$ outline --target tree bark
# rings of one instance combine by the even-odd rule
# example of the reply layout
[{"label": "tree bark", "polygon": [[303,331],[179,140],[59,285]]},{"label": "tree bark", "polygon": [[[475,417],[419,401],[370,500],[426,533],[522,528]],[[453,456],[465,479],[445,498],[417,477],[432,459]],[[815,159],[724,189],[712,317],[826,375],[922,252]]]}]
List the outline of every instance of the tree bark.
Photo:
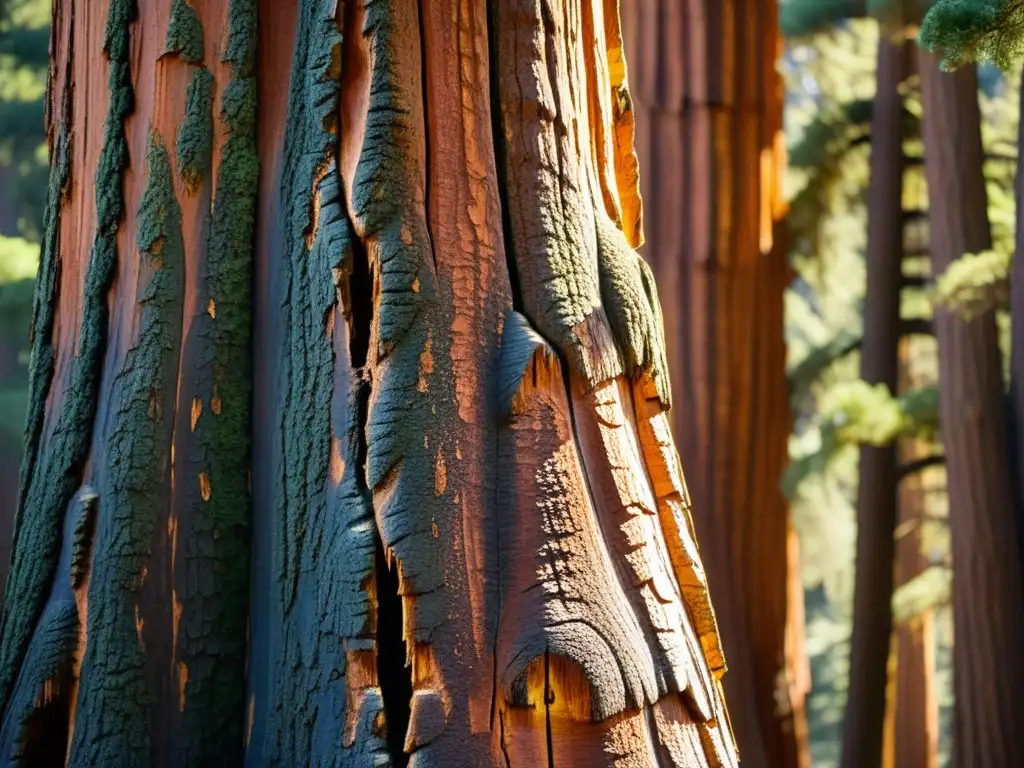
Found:
[{"label": "tree bark", "polygon": [[735,766],[737,759],[719,681],[725,666],[667,414],[670,398],[661,315],[651,272],[633,250],[642,240],[633,121],[616,3],[611,0],[350,0],[108,1],[58,0],[55,9],[49,123],[53,168],[35,311],[28,439],[6,608],[0,626],[0,763],[20,765],[293,765],[536,766],[540,765]]},{"label": "tree bark", "polygon": [[[893,758],[890,765],[910,768],[938,768],[939,711],[935,685],[935,642],[934,611],[929,609],[913,617],[897,623],[895,631],[895,693],[893,711]],[[896,588],[906,584],[925,571],[929,564],[923,552],[922,525],[927,513],[926,484],[921,472],[915,472],[900,479],[898,493],[899,525],[897,529],[895,580]],[[911,339],[903,339],[900,344],[900,391],[924,384],[912,369]],[[928,455],[928,447],[920,440],[908,439],[900,442],[898,452],[900,465],[905,466]]]},{"label": "tree bark", "polygon": [[[1024,554],[1024,473],[1021,469],[1024,458],[1024,166],[1018,165],[1015,187],[1017,209],[1016,214],[1015,251],[1011,267],[1010,284],[1011,352],[1010,368],[1009,405],[1009,424],[1011,459],[1010,471],[1015,479],[1014,490],[1014,499],[1016,514],[1018,542]],[[1020,121],[1018,138],[1019,146],[1024,146],[1024,121]],[[1023,73],[1020,87],[1021,95],[1021,109],[1024,110],[1024,75]]]},{"label": "tree bark", "polygon": [[[891,608],[895,546],[894,539],[897,511],[897,466],[895,445],[875,446],[864,444],[860,449],[857,513],[857,542],[849,686],[843,729],[842,768],[858,768],[882,763],[886,692],[892,621]],[[883,35],[879,42],[877,61],[877,87],[873,109],[866,259],[867,279],[860,378],[872,385],[881,384],[897,392],[902,244],[902,189],[904,158],[902,146],[903,102],[898,87],[903,77],[903,45]]]},{"label": "tree bark", "polygon": [[[1024,764],[1024,704],[1017,693],[1024,688],[1024,667],[1018,655],[1024,644],[1024,600],[1006,430],[1002,368],[993,311],[967,321],[946,310],[935,311],[940,370],[940,423],[946,450],[954,572],[954,668],[956,707],[956,765],[964,767]],[[933,273],[937,274],[966,252],[976,252],[990,247],[975,66],[966,66],[953,73],[940,72],[935,55],[920,52],[926,165],[929,198]]]},{"label": "tree bark", "polygon": [[783,294],[789,279],[783,218],[784,139],[782,132],[782,85],[775,67],[780,45],[776,0],[651,1],[622,4],[633,63],[643,195],[656,201],[661,215],[651,223],[643,252],[651,261],[666,300],[665,317],[669,364],[681,407],[675,410],[674,427],[696,505],[695,525],[705,550],[731,673],[723,680],[744,765],[783,768],[809,765],[804,701],[810,687],[809,670],[802,650],[803,616],[797,552],[779,482],[785,466],[791,423],[785,369]]}]

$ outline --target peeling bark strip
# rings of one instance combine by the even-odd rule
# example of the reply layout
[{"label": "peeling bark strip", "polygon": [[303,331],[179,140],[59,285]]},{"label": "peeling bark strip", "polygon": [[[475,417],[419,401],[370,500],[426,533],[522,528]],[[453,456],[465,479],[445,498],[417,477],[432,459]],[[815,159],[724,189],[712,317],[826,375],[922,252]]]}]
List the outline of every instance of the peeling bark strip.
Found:
[{"label": "peeling bark strip", "polygon": [[[3,626],[0,761],[30,765],[294,765],[455,767],[560,765],[735,766],[736,756],[718,680],[724,661],[666,416],[670,395],[661,312],[650,270],[632,248],[643,240],[631,109],[616,3],[611,0],[306,0],[154,1],[136,22],[134,2],[111,0],[106,23],[111,99],[104,143],[93,149],[73,111],[96,109],[95,54],[71,55],[70,0],[60,1],[68,45],[55,47],[66,100],[57,137],[46,250],[38,300],[30,447],[11,598]],[[72,170],[97,177],[96,244],[58,240],[61,202],[80,220],[92,199],[69,183]]]}]

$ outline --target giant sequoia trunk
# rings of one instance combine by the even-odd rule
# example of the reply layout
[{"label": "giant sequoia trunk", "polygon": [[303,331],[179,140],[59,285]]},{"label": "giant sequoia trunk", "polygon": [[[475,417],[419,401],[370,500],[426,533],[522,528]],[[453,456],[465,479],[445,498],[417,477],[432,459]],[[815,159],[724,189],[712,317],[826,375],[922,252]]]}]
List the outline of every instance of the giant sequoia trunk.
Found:
[{"label": "giant sequoia trunk", "polygon": [[[954,573],[954,668],[956,703],[956,764],[962,768],[1024,764],[1024,701],[1019,694],[1024,688],[1024,666],[1019,653],[1024,644],[1024,601],[1007,441],[1002,370],[994,311],[967,321],[946,310],[935,311],[939,349],[941,430],[946,451]],[[962,254],[990,248],[975,66],[966,66],[953,73],[940,72],[935,55],[921,51],[921,65],[926,163],[929,200],[933,273],[938,274]]]},{"label": "giant sequoia trunk", "polygon": [[[864,445],[860,448],[856,565],[848,700],[844,719],[842,767],[851,768],[881,764],[886,707],[887,665],[892,624],[891,605],[895,548],[894,538],[897,510],[896,444],[878,446]],[[903,74],[904,45],[882,34],[877,55],[877,86],[871,128],[871,148],[866,259],[867,281],[864,305],[864,328],[860,371],[862,379],[872,385],[883,384],[891,393],[897,392],[902,242],[902,189],[904,156],[902,146],[903,101],[898,89]]]},{"label": "giant sequoia trunk", "polygon": [[788,280],[781,186],[784,168],[781,82],[775,67],[779,49],[776,0],[653,0],[622,3],[637,114],[637,143],[646,197],[656,200],[660,216],[648,225],[646,249],[664,298],[669,367],[678,397],[674,426],[695,503],[697,532],[707,554],[708,580],[714,591],[731,673],[723,681],[745,767],[790,768],[808,765],[804,703],[810,677],[802,650],[803,616],[796,542],[780,486],[791,425],[785,371],[783,296]]},{"label": "giant sequoia trunk", "polygon": [[633,120],[614,0],[228,0],[58,0],[54,9],[49,124],[53,166],[34,321],[31,409],[8,599],[0,630],[0,764],[339,766],[735,765],[736,757],[719,684],[724,662],[667,418],[669,395],[660,312],[651,274],[632,248],[641,242]]}]

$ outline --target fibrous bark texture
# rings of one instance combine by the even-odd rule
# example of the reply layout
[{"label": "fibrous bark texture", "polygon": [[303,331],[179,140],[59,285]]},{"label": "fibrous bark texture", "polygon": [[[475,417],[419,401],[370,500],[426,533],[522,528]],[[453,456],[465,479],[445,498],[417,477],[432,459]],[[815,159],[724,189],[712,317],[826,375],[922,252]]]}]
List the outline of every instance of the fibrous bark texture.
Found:
[{"label": "fibrous bark texture", "polygon": [[[895,661],[894,699],[892,703],[892,754],[882,764],[917,768],[938,768],[939,712],[935,681],[935,633],[934,610],[928,609],[896,624],[893,646]],[[930,564],[923,550],[925,542],[922,532],[928,513],[928,481],[922,476],[938,469],[909,474],[900,479],[898,494],[899,522],[896,532],[895,586],[903,586],[925,571]],[[912,338],[900,341],[900,391],[924,385],[923,377],[915,374],[911,353]],[[920,439],[905,439],[898,447],[899,465],[904,467],[929,455],[927,446]]]},{"label": "fibrous bark texture", "polygon": [[53,168],[34,323],[31,406],[8,599],[0,628],[0,763],[16,765],[492,766],[733,766],[737,759],[720,685],[724,660],[667,416],[670,397],[661,312],[651,272],[634,250],[643,237],[633,122],[616,2],[612,0],[297,0],[59,1],[55,7],[49,118]]},{"label": "fibrous bark texture", "polygon": [[[967,321],[946,310],[937,310],[935,319],[939,350],[940,418],[947,465],[954,574],[954,678],[957,709],[955,743],[957,766],[1024,765],[1024,704],[1017,692],[1024,688],[1024,668],[1018,652],[1024,645],[1024,595],[1010,465],[1007,459],[1006,415],[1001,362],[994,311]],[[940,274],[956,257],[990,248],[982,159],[976,69],[968,65],[953,73],[940,72],[935,56],[920,52],[933,274]]]},{"label": "fibrous bark texture", "polygon": [[724,684],[744,765],[783,768],[809,765],[804,701],[811,682],[803,650],[803,606],[796,541],[779,481],[786,459],[790,424],[783,330],[783,293],[788,280],[781,185],[785,163],[782,129],[782,86],[775,67],[780,45],[776,0],[653,0],[622,4],[637,124],[637,146],[645,197],[656,200],[660,216],[648,223],[644,255],[649,259],[664,297],[668,360],[675,390],[674,429],[694,500],[696,530],[705,552],[730,670]]},{"label": "fibrous bark texture", "polygon": [[[897,445],[875,446],[863,444],[860,449],[857,512],[857,543],[849,690],[843,727],[843,768],[882,764],[887,672],[892,624],[891,607],[895,552],[894,535],[897,519]],[[873,110],[866,255],[867,281],[864,303],[864,329],[861,353],[861,379],[872,385],[883,385],[892,393],[897,393],[900,319],[901,262],[903,249],[902,200],[904,155],[902,145],[903,100],[898,88],[903,77],[904,45],[883,34],[877,53],[877,87]]]}]

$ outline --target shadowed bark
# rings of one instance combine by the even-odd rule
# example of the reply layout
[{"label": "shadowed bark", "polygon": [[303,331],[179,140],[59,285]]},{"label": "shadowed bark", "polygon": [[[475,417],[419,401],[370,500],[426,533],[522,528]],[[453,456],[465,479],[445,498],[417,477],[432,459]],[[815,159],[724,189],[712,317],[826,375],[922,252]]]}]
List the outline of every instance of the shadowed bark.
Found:
[{"label": "shadowed bark", "polygon": [[[12,446],[0,437],[0,450],[5,450],[5,456],[0,461],[0,505],[0,591],[6,582],[12,526],[15,513],[17,486],[17,463],[18,451],[17,446]],[[0,593],[0,611],[3,606],[3,597]],[[13,461],[8,458],[12,453],[15,457]]]},{"label": "shadowed bark", "polygon": [[775,67],[780,47],[775,0],[650,1],[622,3],[637,116],[637,141],[645,196],[657,201],[658,218],[649,222],[643,254],[650,259],[664,299],[668,359],[677,398],[673,422],[695,504],[695,527],[704,548],[730,668],[724,684],[744,765],[783,768],[809,765],[804,701],[811,683],[803,646],[803,596],[799,584],[798,549],[779,481],[785,466],[790,423],[782,317],[784,291],[789,279],[781,186],[785,164],[782,128],[782,86]]},{"label": "shadowed bark", "polygon": [[[1024,667],[1017,652],[1024,646],[1024,596],[1008,449],[1002,370],[994,312],[985,313],[968,322],[947,310],[936,310],[940,373],[940,420],[946,455],[954,570],[954,671],[956,702],[956,764],[962,767],[1024,764],[1024,730],[1020,729],[1024,706],[1017,694],[1024,686]],[[975,66],[965,66],[953,73],[940,72],[935,55],[920,52],[924,121],[924,133],[929,199],[933,274],[938,274],[962,254],[990,248]]]},{"label": "shadowed bark", "polygon": [[612,0],[372,0],[62,1],[56,2],[48,127],[53,154],[47,223],[35,308],[29,426],[7,603],[0,626],[0,763],[18,765],[539,766],[736,766],[737,758],[719,681],[725,664],[667,416],[670,396],[661,311],[651,272],[633,249],[643,241],[634,131],[617,6]]}]

